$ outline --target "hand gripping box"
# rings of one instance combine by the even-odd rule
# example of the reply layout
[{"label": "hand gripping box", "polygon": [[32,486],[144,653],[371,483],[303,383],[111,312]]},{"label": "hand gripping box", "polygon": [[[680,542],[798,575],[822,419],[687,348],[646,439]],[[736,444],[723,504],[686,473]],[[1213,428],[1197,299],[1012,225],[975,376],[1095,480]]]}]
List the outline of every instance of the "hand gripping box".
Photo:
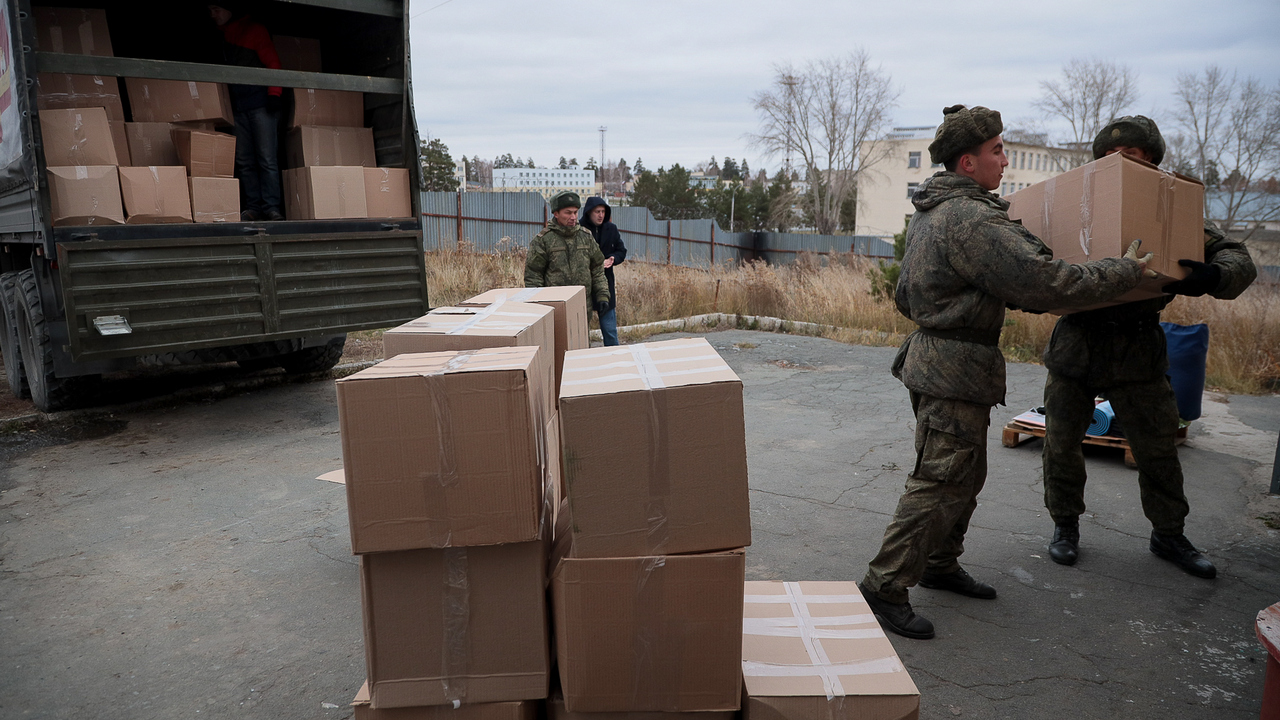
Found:
[{"label": "hand gripping box", "polygon": [[[751,541],[742,382],[704,338],[686,339],[567,352],[560,394],[563,475],[575,557],[618,557],[711,551],[748,546]],[[601,441],[604,436],[620,441]]]},{"label": "hand gripping box", "polygon": [[919,708],[919,692],[854,582],[775,582],[753,581],[745,583],[742,660],[744,681],[743,720],[916,720]]},{"label": "hand gripping box", "polygon": [[532,541],[545,535],[544,486],[556,481],[548,463],[544,437],[551,414],[543,403],[547,376],[536,346],[400,355],[336,382],[352,549],[357,554],[411,549],[471,546]]},{"label": "hand gripping box", "polygon": [[[367,680],[357,692],[351,704],[353,713],[352,720],[538,720],[538,701],[527,701],[490,703],[436,705],[395,708],[374,709],[371,704],[371,694]],[[721,720],[716,718],[707,718],[704,720]]]},{"label": "hand gripping box", "polygon": [[580,286],[558,286],[538,288],[498,288],[475,296],[461,303],[461,306],[484,306],[501,299],[515,302],[530,303],[548,306],[554,311],[555,352],[555,387],[558,394],[563,372],[564,355],[567,351],[589,348],[588,325],[588,313],[585,287]]},{"label": "hand gripping box", "polygon": [[736,711],[741,703],[742,585],[746,565],[743,549],[717,553],[647,557],[597,558],[559,557],[551,584],[556,652],[565,705],[569,712],[649,712]]},{"label": "hand gripping box", "polygon": [[1133,240],[1142,239],[1141,253],[1152,252],[1156,254],[1147,268],[1160,274],[1155,279],[1146,278],[1137,288],[1111,301],[1086,308],[1072,308],[1053,311],[1060,314],[1163,296],[1162,286],[1186,276],[1188,270],[1178,265],[1180,259],[1204,260],[1204,236],[1203,231],[1204,185],[1190,178],[1160,170],[1155,166],[1117,152],[1008,196],[1010,218],[1019,221],[1053,250],[1054,258],[1076,263],[1122,255]]},{"label": "hand gripping box", "polygon": [[106,111],[99,107],[44,110],[40,114],[40,129],[46,166],[65,166],[116,165],[120,163]]},{"label": "hand gripping box", "polygon": [[150,166],[146,167],[120,167],[119,172],[122,198],[128,224],[175,223],[192,223],[192,209],[185,168],[181,166],[172,167]]},{"label": "hand gripping box", "polygon": [[435,705],[470,704],[544,699],[548,695],[550,666],[548,617],[546,605],[546,543],[538,541],[511,544],[367,554],[360,559],[366,662],[373,709]]}]

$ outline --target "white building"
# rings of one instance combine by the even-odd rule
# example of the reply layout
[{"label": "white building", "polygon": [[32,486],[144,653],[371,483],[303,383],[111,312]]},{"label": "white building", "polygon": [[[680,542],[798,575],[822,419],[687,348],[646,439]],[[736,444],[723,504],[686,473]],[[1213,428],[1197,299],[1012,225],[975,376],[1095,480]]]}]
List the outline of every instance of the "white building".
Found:
[{"label": "white building", "polygon": [[[936,126],[894,128],[887,138],[890,143],[887,156],[861,175],[859,180],[856,234],[890,237],[903,230],[905,219],[915,211],[910,199],[921,182],[944,168],[929,161],[928,145],[934,140]],[[1088,155],[1082,151],[1051,147],[1041,144],[1013,141],[1006,137],[1005,148],[1010,164],[1005,170],[1001,187],[994,192],[1004,196],[1064,172],[1088,160]]]},{"label": "white building", "polygon": [[579,194],[583,199],[596,193],[595,171],[575,168],[568,169],[548,168],[511,168],[493,169],[492,191],[496,192],[529,191],[539,192],[547,199],[562,191],[572,191]]}]

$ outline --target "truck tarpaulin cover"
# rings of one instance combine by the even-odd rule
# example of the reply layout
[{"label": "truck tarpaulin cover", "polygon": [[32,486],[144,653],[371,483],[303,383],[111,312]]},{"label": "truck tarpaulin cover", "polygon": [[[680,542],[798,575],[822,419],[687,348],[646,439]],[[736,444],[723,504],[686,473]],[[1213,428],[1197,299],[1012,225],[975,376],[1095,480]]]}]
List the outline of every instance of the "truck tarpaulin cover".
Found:
[{"label": "truck tarpaulin cover", "polygon": [[25,180],[26,176],[21,165],[24,143],[21,125],[22,109],[21,104],[25,103],[25,95],[17,90],[13,68],[15,60],[11,29],[11,14],[10,3],[0,4],[0,169],[0,190],[11,187]]}]

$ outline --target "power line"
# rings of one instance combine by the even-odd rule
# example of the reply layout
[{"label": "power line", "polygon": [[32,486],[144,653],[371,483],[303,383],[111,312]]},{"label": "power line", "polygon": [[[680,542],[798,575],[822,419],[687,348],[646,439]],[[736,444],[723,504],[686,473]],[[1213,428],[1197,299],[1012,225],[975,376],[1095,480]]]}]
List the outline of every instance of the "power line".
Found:
[{"label": "power line", "polygon": [[410,17],[411,20],[422,15],[434,10],[453,1],[454,0],[444,0],[444,1],[432,7],[422,11],[415,14]]}]

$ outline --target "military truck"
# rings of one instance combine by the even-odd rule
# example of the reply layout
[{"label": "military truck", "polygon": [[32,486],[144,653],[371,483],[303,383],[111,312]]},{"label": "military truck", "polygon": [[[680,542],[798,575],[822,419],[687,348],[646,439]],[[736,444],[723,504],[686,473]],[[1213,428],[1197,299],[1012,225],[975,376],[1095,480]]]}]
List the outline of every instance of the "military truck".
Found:
[{"label": "military truck", "polygon": [[[273,35],[310,39],[319,50],[319,67],[305,70],[227,65],[206,4],[171,0],[4,0],[0,22],[0,279],[0,348],[11,392],[48,412],[80,403],[91,381],[105,374],[142,366],[181,363],[236,362],[250,370],[278,366],[291,373],[327,370],[339,360],[347,332],[391,326],[422,315],[428,310],[420,214],[418,143],[410,85],[408,0],[288,0],[242,3]],[[289,219],[273,222],[78,225],[53,222],[36,81],[40,73],[116,78],[127,101],[125,77],[283,87],[287,104],[291,88],[363,92],[365,127],[372,128],[377,166],[408,169],[411,218]],[[76,43],[93,42],[84,26],[40,45],[35,18],[46,5],[106,12],[111,54],[86,54]]]}]

